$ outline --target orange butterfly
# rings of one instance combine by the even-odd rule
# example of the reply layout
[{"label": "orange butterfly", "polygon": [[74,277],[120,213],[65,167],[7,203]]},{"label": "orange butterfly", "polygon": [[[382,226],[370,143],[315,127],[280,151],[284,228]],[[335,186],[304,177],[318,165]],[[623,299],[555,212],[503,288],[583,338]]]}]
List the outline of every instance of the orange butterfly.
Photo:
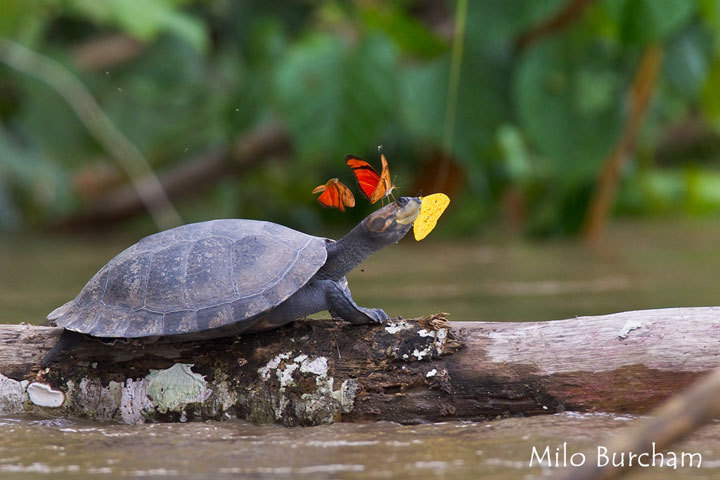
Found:
[{"label": "orange butterfly", "polygon": [[396,185],[392,184],[387,161],[384,154],[381,155],[382,170],[380,174],[367,162],[360,158],[352,155],[347,155],[345,158],[346,164],[352,169],[357,181],[359,187],[364,196],[373,204],[382,199],[392,195],[392,190],[396,188]]},{"label": "orange butterfly", "polygon": [[355,207],[355,199],[350,189],[336,178],[331,178],[326,184],[317,186],[312,192],[313,194],[322,192],[317,201],[322,205],[328,207],[333,207],[337,208],[341,211],[345,212],[345,206],[350,207]]}]

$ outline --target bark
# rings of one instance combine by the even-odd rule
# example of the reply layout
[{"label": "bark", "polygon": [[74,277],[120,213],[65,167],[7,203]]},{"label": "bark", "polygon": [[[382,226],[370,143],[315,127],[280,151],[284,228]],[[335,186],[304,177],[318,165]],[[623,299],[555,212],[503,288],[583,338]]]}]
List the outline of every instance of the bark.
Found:
[{"label": "bark", "polygon": [[[111,346],[89,338],[59,356],[47,371],[37,372],[37,363],[56,341],[61,330],[50,326],[0,325],[0,412],[41,412],[47,415],[79,416],[130,423],[233,418],[287,425],[311,425],[341,421],[358,422],[386,420],[408,423],[461,419],[485,419],[499,416],[553,413],[565,410],[645,413],[717,365],[720,340],[720,306],[639,311],[550,322],[520,323],[449,322],[439,315],[413,320],[398,319],[384,325],[351,326],[338,321],[308,320],[265,333],[206,341],[136,345],[119,341]],[[41,406],[62,403],[58,408]]]}]

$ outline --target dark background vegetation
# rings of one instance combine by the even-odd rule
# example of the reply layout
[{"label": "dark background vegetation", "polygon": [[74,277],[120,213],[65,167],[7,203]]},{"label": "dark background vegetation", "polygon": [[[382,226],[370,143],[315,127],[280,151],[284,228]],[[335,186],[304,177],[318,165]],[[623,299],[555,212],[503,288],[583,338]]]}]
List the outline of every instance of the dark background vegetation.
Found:
[{"label": "dark background vegetation", "polygon": [[[224,217],[268,219],[310,232],[346,228],[373,209],[363,200],[345,214],[320,208],[310,191],[333,176],[356,188],[342,157],[351,152],[379,165],[377,146],[382,144],[401,195],[446,191],[454,201],[439,231],[459,237],[497,226],[532,235],[599,235],[611,215],[706,215],[720,212],[720,0],[612,0],[332,1],[257,2],[237,0],[2,0],[0,19],[0,230],[102,228],[118,223],[147,232],[177,223]],[[156,184],[147,181],[147,160],[174,204],[165,203]],[[137,195],[137,190],[155,213],[151,218]]]}]

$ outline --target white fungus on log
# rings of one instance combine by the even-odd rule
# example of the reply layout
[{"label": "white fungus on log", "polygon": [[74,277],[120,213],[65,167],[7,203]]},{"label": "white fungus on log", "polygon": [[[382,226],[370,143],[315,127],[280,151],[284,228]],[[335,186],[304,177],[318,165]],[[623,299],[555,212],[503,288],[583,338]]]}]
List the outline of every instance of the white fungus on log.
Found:
[{"label": "white fungus on log", "polygon": [[65,401],[65,394],[61,391],[52,389],[49,385],[38,382],[32,382],[27,388],[27,393],[31,402],[37,406],[53,408],[61,407]]}]

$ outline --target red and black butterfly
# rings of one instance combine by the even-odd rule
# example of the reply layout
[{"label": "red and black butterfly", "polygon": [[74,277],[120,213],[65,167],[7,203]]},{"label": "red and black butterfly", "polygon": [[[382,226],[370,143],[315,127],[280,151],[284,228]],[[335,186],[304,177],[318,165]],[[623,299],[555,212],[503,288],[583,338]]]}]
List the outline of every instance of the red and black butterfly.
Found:
[{"label": "red and black butterfly", "polygon": [[373,204],[379,200],[388,197],[392,195],[392,190],[396,188],[396,185],[392,184],[387,161],[384,154],[381,154],[381,159],[382,169],[380,174],[367,162],[356,156],[348,154],[345,158],[346,164],[351,168],[356,178],[359,187],[364,196]]},{"label": "red and black butterfly", "polygon": [[336,178],[332,178],[325,184],[317,186],[312,192],[313,194],[318,193],[322,194],[318,197],[318,201],[322,206],[338,208],[341,211],[345,212],[345,206],[350,207],[355,207],[355,199],[350,189]]}]

